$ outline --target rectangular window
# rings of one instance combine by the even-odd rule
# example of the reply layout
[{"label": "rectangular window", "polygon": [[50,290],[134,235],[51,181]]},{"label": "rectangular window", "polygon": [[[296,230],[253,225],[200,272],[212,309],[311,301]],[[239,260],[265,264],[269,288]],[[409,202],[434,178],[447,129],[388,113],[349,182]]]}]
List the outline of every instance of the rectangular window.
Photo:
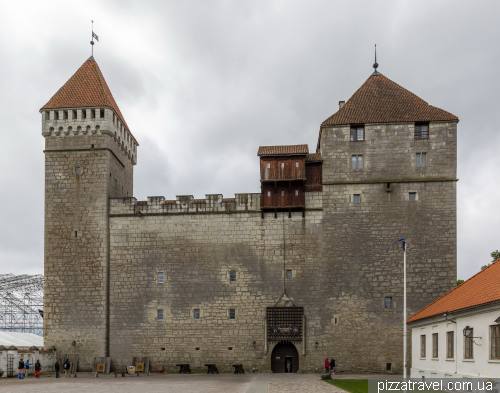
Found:
[{"label": "rectangular window", "polygon": [[334,325],[338,325],[338,319],[336,316],[334,319]]},{"label": "rectangular window", "polygon": [[271,164],[269,163],[267,163],[267,168],[270,169]]},{"label": "rectangular window", "polygon": [[490,326],[491,330],[491,359],[496,359],[496,360],[500,359],[500,325]]},{"label": "rectangular window", "polygon": [[298,196],[299,195],[299,191],[297,190],[295,190],[295,196]]},{"label": "rectangular window", "polygon": [[99,116],[100,118],[104,118],[105,111],[103,110],[105,109],[99,109]]},{"label": "rectangular window", "polygon": [[352,157],[351,164],[351,168],[354,169],[362,169],[363,167],[363,156],[361,155],[353,155]]},{"label": "rectangular window", "polygon": [[45,120],[50,120],[50,112],[46,111],[48,112],[45,112]]},{"label": "rectangular window", "polygon": [[410,192],[409,195],[409,201],[416,201],[416,193],[414,192]]},{"label": "rectangular window", "polygon": [[465,341],[465,351],[464,355],[465,359],[473,359],[473,344],[474,346],[473,339],[473,330],[471,327],[471,330],[470,337],[464,337]]},{"label": "rectangular window", "polygon": [[229,275],[230,277],[230,281],[232,282],[236,282],[236,272],[235,270],[231,270]]},{"label": "rectangular window", "polygon": [[82,112],[82,118],[85,119],[87,118],[87,113],[86,109],[83,109]]},{"label": "rectangular window", "polygon": [[63,111],[63,119],[67,120],[68,118],[68,111]]},{"label": "rectangular window", "polygon": [[235,320],[236,318],[236,310],[234,309],[229,309],[229,319],[231,320]]},{"label": "rectangular window", "polygon": [[414,134],[415,139],[428,139],[429,137],[429,123],[415,123]]},{"label": "rectangular window", "polygon": [[292,277],[292,270],[287,270],[286,273],[286,277],[287,279],[291,279]]},{"label": "rectangular window", "polygon": [[271,192],[269,191],[268,190],[267,196],[270,197],[271,196]]},{"label": "rectangular window", "polygon": [[451,359],[454,358],[454,332],[452,331],[448,332],[447,333],[447,358]]},{"label": "rectangular window", "polygon": [[59,120],[59,111],[54,111],[54,118],[55,120]]},{"label": "rectangular window", "polygon": [[76,110],[72,110],[72,118],[73,120],[77,120],[77,112]]},{"label": "rectangular window", "polygon": [[164,273],[158,273],[157,278],[157,282],[160,283],[164,283]]},{"label": "rectangular window", "polygon": [[360,203],[360,194],[354,194],[353,197],[353,203]]},{"label": "rectangular window", "polygon": [[434,333],[432,336],[433,340],[433,358],[438,358],[438,333]]},{"label": "rectangular window", "polygon": [[416,153],[416,167],[426,167],[426,153]]},{"label": "rectangular window", "polygon": [[392,308],[392,297],[385,297],[385,308],[390,309]]},{"label": "rectangular window", "polygon": [[296,168],[300,167],[299,166],[299,162],[297,160],[296,162]]},{"label": "rectangular window", "polygon": [[157,319],[159,320],[163,320],[163,309],[158,309],[157,312]]},{"label": "rectangular window", "polygon": [[194,309],[193,312],[193,317],[195,320],[199,320],[200,318],[200,309]]},{"label": "rectangular window", "polygon": [[350,136],[350,140],[353,141],[360,141],[364,140],[364,126],[351,126]]},{"label": "rectangular window", "polygon": [[91,118],[95,118],[96,116],[95,110],[93,109],[91,109]]},{"label": "rectangular window", "polygon": [[421,335],[420,346],[420,356],[421,358],[425,358],[426,356],[426,337],[425,335]]},{"label": "rectangular window", "polygon": [[281,168],[284,168],[285,167],[285,163],[283,161],[281,164]]},{"label": "rectangular window", "polygon": [[285,307],[290,307],[290,301],[285,301]]},{"label": "rectangular window", "polygon": [[76,169],[76,174],[79,175],[81,174],[81,169],[82,168],[78,167]]},{"label": "rectangular window", "polygon": [[281,196],[284,196],[284,191],[281,191]]}]

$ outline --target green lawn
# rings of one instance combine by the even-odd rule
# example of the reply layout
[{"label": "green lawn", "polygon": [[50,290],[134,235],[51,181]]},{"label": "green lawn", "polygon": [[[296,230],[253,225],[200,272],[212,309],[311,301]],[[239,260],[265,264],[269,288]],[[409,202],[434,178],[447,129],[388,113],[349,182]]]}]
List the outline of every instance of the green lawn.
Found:
[{"label": "green lawn", "polygon": [[368,393],[368,380],[364,379],[328,379],[330,380],[323,380],[328,383],[336,386],[348,392],[353,393]]}]

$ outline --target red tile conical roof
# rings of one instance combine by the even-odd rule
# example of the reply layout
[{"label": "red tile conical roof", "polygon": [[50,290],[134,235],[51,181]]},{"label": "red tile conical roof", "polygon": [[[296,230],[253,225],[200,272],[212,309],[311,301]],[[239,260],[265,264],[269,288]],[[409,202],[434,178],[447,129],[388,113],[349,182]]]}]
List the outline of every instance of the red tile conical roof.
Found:
[{"label": "red tile conical roof", "polygon": [[321,126],[374,123],[408,122],[431,121],[459,121],[457,117],[450,113],[436,107],[432,106],[414,94],[387,78],[381,74],[376,75],[371,75],[366,81],[338,111],[323,122]]},{"label": "red tile conical roof", "polygon": [[473,307],[497,301],[500,301],[500,259],[499,259],[467,280],[410,317],[406,322],[410,322],[445,313],[456,311]]},{"label": "red tile conical roof", "polygon": [[125,126],[130,131],[126,122],[94,58],[90,57],[75,73],[54,95],[40,110],[48,109],[71,108],[107,106],[114,110],[117,115]]}]

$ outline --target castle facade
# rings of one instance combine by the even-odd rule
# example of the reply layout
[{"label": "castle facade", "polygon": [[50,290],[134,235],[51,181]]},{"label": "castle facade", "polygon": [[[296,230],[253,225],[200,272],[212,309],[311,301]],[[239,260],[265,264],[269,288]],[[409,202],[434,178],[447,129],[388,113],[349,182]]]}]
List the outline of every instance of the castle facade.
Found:
[{"label": "castle facade", "polygon": [[316,152],[309,152],[307,145],[260,146],[261,192],[228,198],[215,194],[199,200],[184,194],[171,201],[157,195],[140,202],[133,197],[133,168],[137,161],[137,143],[118,107],[95,60],[91,56],[41,110],[45,152],[45,245],[44,344],[56,347],[59,354],[79,355],[79,370],[91,370],[95,357],[110,356],[112,369],[124,369],[136,357],[150,357],[150,366],[161,365],[173,370],[176,364],[190,363],[191,368],[203,368],[206,363],[216,364],[221,370],[230,371],[233,364],[242,364],[245,370],[284,372],[314,372],[322,369],[325,357],[334,357],[339,372],[403,372],[403,267],[401,251],[386,252],[387,244],[403,236],[408,241],[408,316],[419,310],[456,285],[456,209],[457,117],[426,102],[376,71],[340,109],[321,124]]}]

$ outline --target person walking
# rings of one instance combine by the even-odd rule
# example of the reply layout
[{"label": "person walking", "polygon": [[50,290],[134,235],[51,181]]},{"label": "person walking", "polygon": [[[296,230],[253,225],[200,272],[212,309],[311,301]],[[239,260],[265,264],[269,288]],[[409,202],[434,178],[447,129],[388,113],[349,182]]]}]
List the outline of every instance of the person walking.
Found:
[{"label": "person walking", "polygon": [[326,373],[329,373],[330,369],[330,364],[328,360],[328,358],[326,358],[325,361],[325,365]]},{"label": "person walking", "polygon": [[28,359],[25,363],[25,367],[24,372],[25,377],[28,378],[29,374],[29,368],[31,364],[30,365],[29,361]]},{"label": "person walking", "polygon": [[56,360],[55,365],[56,378],[59,378],[59,374],[60,368],[59,362],[60,361]]},{"label": "person walking", "polygon": [[336,373],[335,372],[335,361],[333,357],[332,357],[330,361],[330,369],[332,374]]},{"label": "person walking", "polygon": [[66,359],[63,364],[64,374],[65,372],[65,377],[70,377],[69,370],[70,372],[70,363],[68,359]]},{"label": "person walking", "polygon": [[35,363],[35,378],[39,378],[39,374],[41,369],[41,365],[39,360],[37,359]]},{"label": "person walking", "polygon": [[21,379],[23,378],[24,370],[25,365],[23,360],[22,357],[19,361],[18,370],[18,378]]}]

